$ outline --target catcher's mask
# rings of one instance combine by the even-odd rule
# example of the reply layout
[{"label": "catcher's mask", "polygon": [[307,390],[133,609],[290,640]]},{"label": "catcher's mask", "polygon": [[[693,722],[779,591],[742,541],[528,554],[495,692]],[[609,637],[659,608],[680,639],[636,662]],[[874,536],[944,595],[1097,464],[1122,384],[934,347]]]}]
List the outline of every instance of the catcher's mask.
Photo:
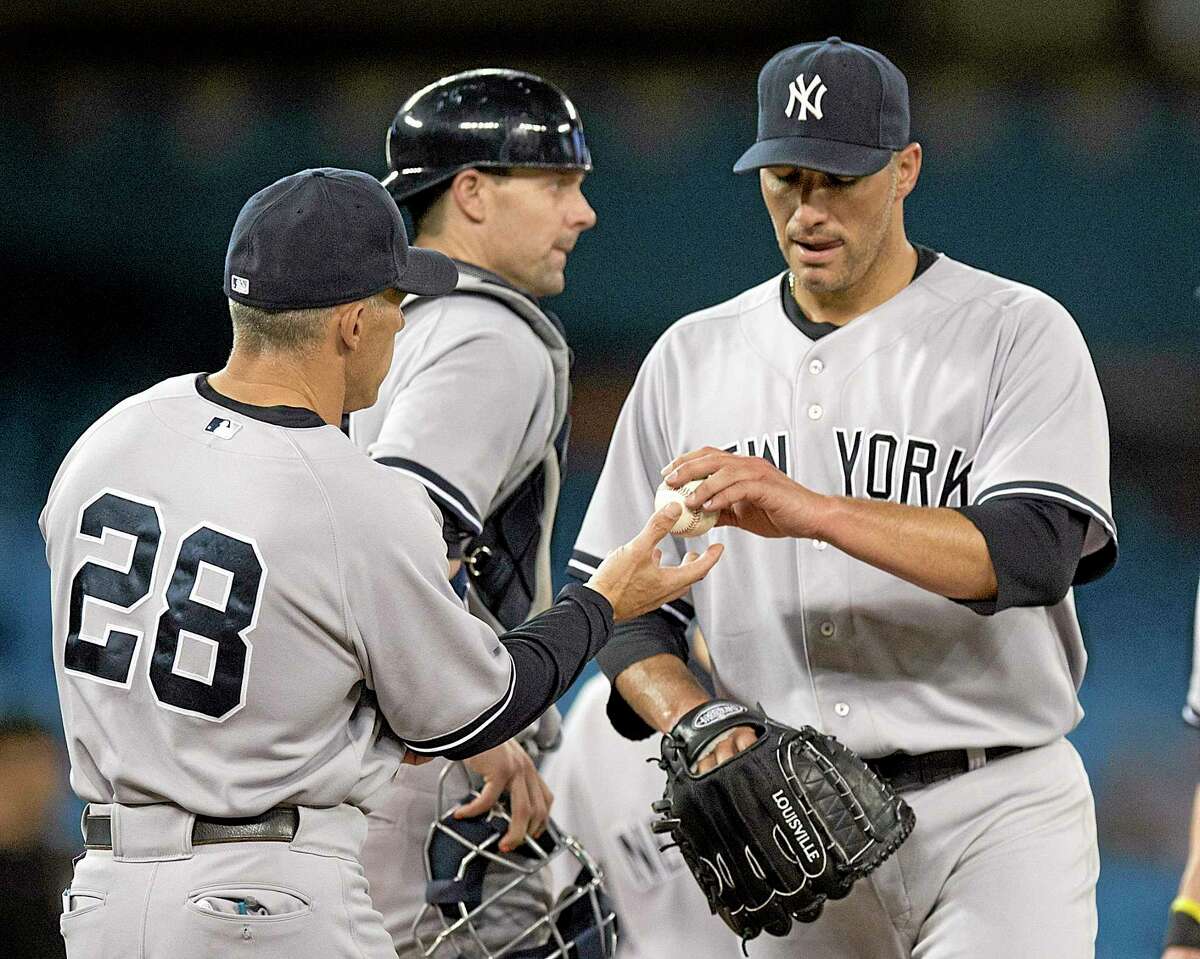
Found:
[{"label": "catcher's mask", "polygon": [[[438,808],[444,812],[431,826],[426,845],[426,903],[413,925],[413,936],[422,956],[437,959],[613,959],[616,945],[617,919],[603,888],[602,870],[580,844],[550,821],[541,838],[531,838],[511,853],[501,853],[497,847],[510,822],[508,810],[500,803],[483,816],[455,820],[451,813],[456,804],[445,802],[447,776],[455,766],[450,763],[439,779]],[[547,892],[550,863],[561,858],[569,867],[579,866],[574,882],[553,899]],[[427,916],[440,920],[441,930],[431,934]]]}]

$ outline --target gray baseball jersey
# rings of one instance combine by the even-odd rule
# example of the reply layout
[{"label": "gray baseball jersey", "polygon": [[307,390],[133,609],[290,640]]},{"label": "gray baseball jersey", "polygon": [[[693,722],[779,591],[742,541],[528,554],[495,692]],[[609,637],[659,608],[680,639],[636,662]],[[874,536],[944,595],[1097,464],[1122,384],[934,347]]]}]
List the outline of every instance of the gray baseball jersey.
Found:
[{"label": "gray baseball jersey", "polygon": [[554,414],[554,373],[550,356],[531,327],[503,303],[486,296],[423,298],[405,309],[406,327],[398,336],[393,362],[373,407],[350,415],[350,435],[355,444],[375,459],[381,459],[425,485],[434,500],[462,521],[465,528],[478,532],[502,489],[541,460],[552,426]]},{"label": "gray baseball jersey", "polygon": [[349,417],[352,441],[374,459],[415,478],[464,532],[479,537],[488,518],[541,467],[535,516],[520,516],[518,538],[537,543],[528,561],[534,594],[515,612],[485,609],[473,594],[472,610],[498,628],[511,627],[550,604],[549,547],[559,485],[559,451],[554,447],[567,416],[570,352],[560,330],[532,300],[485,272],[460,263],[460,277],[456,295],[416,300],[406,307],[406,329],[398,335],[394,360],[374,406]]},{"label": "gray baseball jersey", "polygon": [[[1106,568],[1116,547],[1108,480],[1108,431],[1103,400],[1084,340],[1068,313],[1045,293],[942,257],[896,296],[816,342],[791,325],[781,306],[779,276],[673,325],[652,350],[623,409],[571,563],[576,574],[588,575],[602,556],[629,538],[652,510],[660,468],[677,455],[706,444],[769,459],[790,477],[816,491],[926,506],[959,506],[1017,495],[1061,502],[1089,517],[1079,575]],[[793,724],[808,723],[831,733],[864,755],[1051,742],[1074,726],[1082,714],[1076,695],[1087,661],[1071,595],[1051,607],[1009,608],[987,618],[813,540],[767,539],[721,527],[695,543],[726,542],[725,559],[688,597],[667,608],[685,623],[695,617],[711,647],[718,690]],[[663,546],[671,561],[686,547],[678,541]]]},{"label": "gray baseball jersey", "polygon": [[[568,395],[569,351],[560,331],[532,301],[483,271],[461,264],[457,294],[417,300],[405,307],[406,327],[398,336],[393,361],[373,407],[350,415],[350,434],[355,444],[391,469],[418,480],[457,527],[478,537],[499,506],[542,466],[540,497],[516,504],[521,515],[514,517],[524,536],[538,529],[532,602],[513,618],[520,619],[547,606],[551,597],[549,546],[558,493],[558,452],[553,444],[565,420]],[[363,860],[375,903],[401,955],[418,954],[411,940],[413,923],[425,902],[424,847],[430,825],[441,812],[436,805],[437,783],[445,762],[437,761],[407,773],[381,794],[369,822]],[[468,596],[470,610],[499,631],[504,625],[484,604],[473,581]]]},{"label": "gray baseball jersey", "polygon": [[305,409],[249,407],[216,394],[201,375],[174,377],[118,405],[91,427],[70,451],[54,481],[40,521],[51,569],[55,664],[75,790],[85,801],[130,804],[170,802],[198,814],[227,818],[256,815],[280,803],[323,807],[362,803],[396,772],[404,750],[382,723],[413,748],[430,753],[472,740],[502,709],[513,693],[513,662],[493,631],[466,613],[447,582],[440,518],[420,484],[363,456],[342,433]]},{"label": "gray baseball jersey", "polygon": [[[602,676],[595,676],[584,685],[570,707],[564,726],[562,747],[548,756],[542,774],[556,797],[551,815],[563,830],[576,837],[599,862],[620,923],[619,959],[654,959],[681,954],[693,959],[732,959],[741,954],[739,941],[711,910],[677,850],[660,851],[667,840],[653,833],[651,803],[663,795],[664,773],[650,760],[659,758],[658,740],[632,741],[618,735],[605,715],[610,683]],[[567,889],[575,878],[569,862],[555,860],[555,889]]]}]

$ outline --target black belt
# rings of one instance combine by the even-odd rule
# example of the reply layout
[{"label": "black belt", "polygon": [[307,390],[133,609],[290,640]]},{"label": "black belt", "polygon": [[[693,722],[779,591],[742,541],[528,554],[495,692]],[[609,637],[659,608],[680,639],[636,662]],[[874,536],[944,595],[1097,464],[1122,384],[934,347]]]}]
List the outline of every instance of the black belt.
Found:
[{"label": "black belt", "polygon": [[[297,832],[299,815],[296,807],[277,806],[256,817],[229,819],[218,819],[200,816],[195,818],[192,830],[192,845],[199,845],[230,842],[291,841]],[[83,827],[86,849],[112,850],[111,817],[94,815],[89,812],[84,816]]]},{"label": "black belt", "polygon": [[[967,749],[937,751],[914,755],[898,752],[880,758],[865,760],[866,764],[880,777],[889,781],[893,789],[898,792],[935,783],[969,771],[972,767]],[[1025,747],[1013,746],[988,747],[984,751],[985,762],[989,762],[1022,751]]]}]

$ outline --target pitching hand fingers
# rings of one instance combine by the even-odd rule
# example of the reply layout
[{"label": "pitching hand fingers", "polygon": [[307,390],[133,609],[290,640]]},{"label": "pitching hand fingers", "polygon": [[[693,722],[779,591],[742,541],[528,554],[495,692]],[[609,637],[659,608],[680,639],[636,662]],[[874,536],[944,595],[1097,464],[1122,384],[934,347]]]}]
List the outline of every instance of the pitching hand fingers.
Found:
[{"label": "pitching hand fingers", "polygon": [[676,457],[666,466],[661,469],[660,474],[665,477],[676,470],[682,465],[698,458],[713,454],[718,454],[724,452],[712,446],[707,446],[687,452]]},{"label": "pitching hand fingers", "polygon": [[747,458],[717,450],[704,452],[683,462],[665,476],[664,480],[668,486],[676,488],[690,481],[704,479],[726,466]]},{"label": "pitching hand fingers", "polygon": [[701,498],[694,509],[721,513],[729,510],[736,504],[748,499],[752,500],[756,492],[755,483],[749,479],[732,478],[730,482],[722,483],[710,491],[706,491],[703,487],[696,490],[696,496]]}]

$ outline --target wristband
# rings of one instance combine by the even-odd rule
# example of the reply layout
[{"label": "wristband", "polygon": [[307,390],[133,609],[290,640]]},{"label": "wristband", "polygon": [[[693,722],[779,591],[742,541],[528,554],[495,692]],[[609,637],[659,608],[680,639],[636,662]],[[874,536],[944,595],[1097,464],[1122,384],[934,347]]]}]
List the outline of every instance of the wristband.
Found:
[{"label": "wristband", "polygon": [[1179,947],[1200,949],[1200,902],[1180,895],[1171,903],[1169,921],[1163,948]]}]

